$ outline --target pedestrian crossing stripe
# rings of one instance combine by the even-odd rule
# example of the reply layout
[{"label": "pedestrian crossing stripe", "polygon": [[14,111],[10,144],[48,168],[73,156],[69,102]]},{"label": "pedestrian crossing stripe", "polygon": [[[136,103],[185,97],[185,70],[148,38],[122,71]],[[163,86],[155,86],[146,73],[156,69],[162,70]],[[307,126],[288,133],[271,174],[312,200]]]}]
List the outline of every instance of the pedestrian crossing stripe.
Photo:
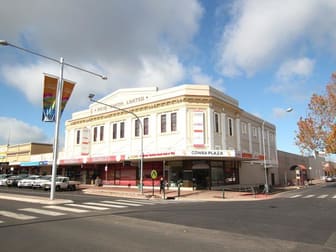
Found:
[{"label": "pedestrian crossing stripe", "polygon": [[302,198],[311,198],[315,196],[316,195],[311,194],[309,195],[307,195]]},{"label": "pedestrian crossing stripe", "polygon": [[18,209],[21,211],[25,211],[29,212],[34,213],[45,215],[52,216],[61,216],[66,214],[64,213],[58,212],[46,210],[45,209],[29,208],[24,208],[22,209]]},{"label": "pedestrian crossing stripe", "polygon": [[134,206],[143,206],[142,204],[132,203],[123,202],[111,201],[102,201],[102,203],[115,204],[119,205]]},{"label": "pedestrian crossing stripe", "polygon": [[101,203],[87,202],[83,203],[89,205],[101,206],[105,207],[120,208],[126,208],[129,206],[117,205],[111,204]]},{"label": "pedestrian crossing stripe", "polygon": [[79,209],[67,207],[54,205],[50,205],[48,206],[44,206],[44,208],[56,209],[57,210],[65,211],[77,213],[81,213],[90,212],[87,210],[83,209]]},{"label": "pedestrian crossing stripe", "polygon": [[146,201],[144,200],[123,200],[119,199],[121,200],[115,200],[119,202],[134,203],[138,203],[146,205],[153,205],[156,203]]},{"label": "pedestrian crossing stripe", "polygon": [[[314,194],[304,195],[306,196],[299,194],[296,195],[288,196],[288,198],[292,198],[292,199],[301,197],[302,198],[306,199],[315,197],[319,199],[324,199],[329,197],[329,195],[329,194],[316,195]],[[336,195],[332,196],[332,197],[330,196],[333,200],[334,199],[336,198]]]},{"label": "pedestrian crossing stripe", "polygon": [[72,204],[65,204],[66,206],[70,206],[83,208],[95,210],[107,210],[110,208],[104,207],[94,206],[88,205],[78,204],[74,204],[70,203]]},{"label": "pedestrian crossing stripe", "polygon": [[38,217],[32,216],[31,216],[23,214],[18,214],[13,212],[5,211],[0,211],[0,215],[11,218],[22,220],[29,220],[37,218]]},{"label": "pedestrian crossing stripe", "polygon": [[295,195],[293,196],[289,197],[291,198],[297,198],[303,196],[301,195]]}]

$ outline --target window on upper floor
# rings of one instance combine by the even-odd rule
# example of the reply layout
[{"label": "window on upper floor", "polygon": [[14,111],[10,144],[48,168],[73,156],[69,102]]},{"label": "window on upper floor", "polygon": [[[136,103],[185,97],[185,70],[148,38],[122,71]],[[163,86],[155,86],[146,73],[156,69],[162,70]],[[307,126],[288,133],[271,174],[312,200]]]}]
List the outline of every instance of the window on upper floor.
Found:
[{"label": "window on upper floor", "polygon": [[246,135],[247,133],[247,123],[246,122],[242,122],[241,125],[241,130],[242,134]]},{"label": "window on upper floor", "polygon": [[234,127],[233,124],[233,119],[232,118],[228,118],[228,132],[229,136],[233,136],[234,133],[233,128]]},{"label": "window on upper floor", "polygon": [[80,144],[81,131],[80,130],[76,130],[76,144]]},{"label": "window on upper floor", "polygon": [[101,141],[100,142],[104,141],[104,126],[96,126],[94,127],[93,128],[92,141],[95,142]]},{"label": "window on upper floor", "polygon": [[97,142],[98,131],[98,127],[94,127],[93,130],[93,142]]},{"label": "window on upper floor", "polygon": [[215,133],[219,133],[219,114],[218,113],[214,113],[214,123]]},{"label": "window on upper floor", "polygon": [[177,114],[178,113],[174,112],[172,113],[171,114],[171,132],[173,132],[177,131]]},{"label": "window on upper floor", "polygon": [[140,136],[140,123],[139,119],[136,119],[135,122],[135,136],[138,137]]},{"label": "window on upper floor", "polygon": [[148,118],[144,118],[143,121],[143,125],[144,129],[142,130],[144,130],[143,134],[146,135],[150,134],[149,133],[149,119]]},{"label": "window on upper floor", "polygon": [[257,128],[253,126],[252,129],[252,136],[256,138],[257,138],[258,134],[257,132]]},{"label": "window on upper floor", "polygon": [[124,122],[120,122],[120,138],[124,138],[125,134],[125,123]]},{"label": "window on upper floor", "polygon": [[113,123],[112,128],[112,139],[117,139],[117,123]]},{"label": "window on upper floor", "polygon": [[160,120],[161,126],[161,133],[163,133],[167,132],[167,116],[166,114],[162,114],[160,118],[162,119]]},{"label": "window on upper floor", "polygon": [[100,136],[99,140],[102,141],[104,140],[104,126],[100,126]]}]

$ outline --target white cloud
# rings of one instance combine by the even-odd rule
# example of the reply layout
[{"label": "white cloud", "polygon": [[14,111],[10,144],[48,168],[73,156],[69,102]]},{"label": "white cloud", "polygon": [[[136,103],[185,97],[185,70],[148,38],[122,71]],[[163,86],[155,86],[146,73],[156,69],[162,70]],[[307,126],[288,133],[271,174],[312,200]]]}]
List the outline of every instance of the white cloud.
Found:
[{"label": "white cloud", "polygon": [[41,129],[35,126],[30,125],[24,122],[18,120],[14,118],[0,117],[0,132],[2,132],[2,134],[0,134],[0,143],[7,143],[14,144],[32,142],[45,142],[46,136]]},{"label": "white cloud", "polygon": [[[82,106],[87,104],[87,93],[94,93],[103,96],[119,88],[155,85],[159,87],[173,86],[182,81],[185,75],[185,70],[178,55],[186,49],[199,28],[199,21],[204,11],[197,0],[178,0],[164,1],[146,0],[140,1],[124,0],[114,1],[102,0],[98,3],[87,0],[81,1],[80,5],[75,0],[59,0],[56,5],[50,0],[36,0],[28,2],[13,0],[1,5],[0,14],[3,20],[0,24],[1,38],[23,47],[28,48],[51,57],[64,57],[65,62],[108,76],[108,81],[103,81],[98,78],[66,66],[64,70],[64,78],[78,82],[68,105],[69,108]],[[9,85],[13,86],[18,89],[34,104],[41,103],[43,72],[59,75],[59,67],[57,63],[42,59],[14,49],[10,51],[6,49],[5,54],[7,64],[2,64],[0,71]],[[35,62],[17,64],[11,63],[17,60],[13,52],[18,53],[23,60],[19,62]],[[40,8],[31,8],[32,4]]]},{"label": "white cloud", "polygon": [[303,101],[307,99],[311,94],[311,90],[305,87],[306,81],[311,75],[314,69],[315,61],[308,58],[300,58],[298,59],[291,59],[283,63],[279,68],[276,74],[276,79],[275,83],[268,88],[272,93],[279,94],[283,95],[289,98],[293,101]]},{"label": "white cloud", "polygon": [[304,57],[304,58],[288,60],[288,61],[282,64],[277,72],[277,76],[278,78],[283,80],[287,80],[296,76],[300,77],[305,78],[310,76],[314,68],[314,60]]},{"label": "white cloud", "polygon": [[231,10],[231,21],[224,28],[221,40],[218,46],[219,52],[219,66],[222,73],[227,76],[235,76],[245,74],[251,76],[264,67],[280,60],[289,52],[293,54],[299,53],[302,48],[306,46],[310,47],[315,50],[329,48],[335,52],[336,36],[334,32],[334,28],[336,24],[336,15],[331,14],[336,11],[336,2],[332,0],[319,1],[311,0],[306,0],[303,5],[301,1],[284,0],[282,1],[274,0],[244,0],[240,1],[235,1]]},{"label": "white cloud", "polygon": [[196,66],[193,66],[189,71],[189,73],[191,77],[192,82],[196,84],[207,84],[212,86],[222,91],[223,92],[225,92],[225,89],[223,85],[223,81],[220,79],[215,79],[212,77],[204,73],[200,67]]}]

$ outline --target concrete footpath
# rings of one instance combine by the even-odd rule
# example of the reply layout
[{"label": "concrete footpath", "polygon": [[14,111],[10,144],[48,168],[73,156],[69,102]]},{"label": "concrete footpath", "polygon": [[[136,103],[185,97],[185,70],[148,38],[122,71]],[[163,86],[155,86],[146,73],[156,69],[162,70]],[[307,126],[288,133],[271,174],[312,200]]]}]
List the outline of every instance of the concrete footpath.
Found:
[{"label": "concrete footpath", "polygon": [[137,198],[155,200],[169,200],[210,201],[244,201],[263,200],[272,198],[274,195],[273,193],[269,194],[254,194],[250,192],[235,191],[221,190],[193,190],[189,188],[181,188],[179,193],[178,188],[170,188],[169,190],[165,190],[165,193],[159,191],[158,187],[153,188],[149,187],[144,187],[143,193],[137,188],[130,187],[106,186],[99,187],[86,185],[81,188],[85,194],[89,194],[120,197]]}]

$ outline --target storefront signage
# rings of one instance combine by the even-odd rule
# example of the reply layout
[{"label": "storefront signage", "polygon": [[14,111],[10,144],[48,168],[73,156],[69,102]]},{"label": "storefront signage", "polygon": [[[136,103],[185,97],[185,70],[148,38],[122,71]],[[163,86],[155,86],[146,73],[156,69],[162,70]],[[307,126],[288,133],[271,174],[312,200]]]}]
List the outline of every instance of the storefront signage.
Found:
[{"label": "storefront signage", "polygon": [[192,152],[191,150],[191,155],[194,156],[211,156],[230,157],[235,157],[235,151],[233,150],[204,150],[206,151],[193,150]]},{"label": "storefront signage", "polygon": [[51,164],[51,162],[45,161],[34,161],[30,162],[22,162],[21,161],[20,166],[44,166]]},{"label": "storefront signage", "polygon": [[193,114],[193,125],[192,123],[193,131],[193,145],[196,147],[203,147],[204,145],[204,112],[202,111],[194,111]]}]

